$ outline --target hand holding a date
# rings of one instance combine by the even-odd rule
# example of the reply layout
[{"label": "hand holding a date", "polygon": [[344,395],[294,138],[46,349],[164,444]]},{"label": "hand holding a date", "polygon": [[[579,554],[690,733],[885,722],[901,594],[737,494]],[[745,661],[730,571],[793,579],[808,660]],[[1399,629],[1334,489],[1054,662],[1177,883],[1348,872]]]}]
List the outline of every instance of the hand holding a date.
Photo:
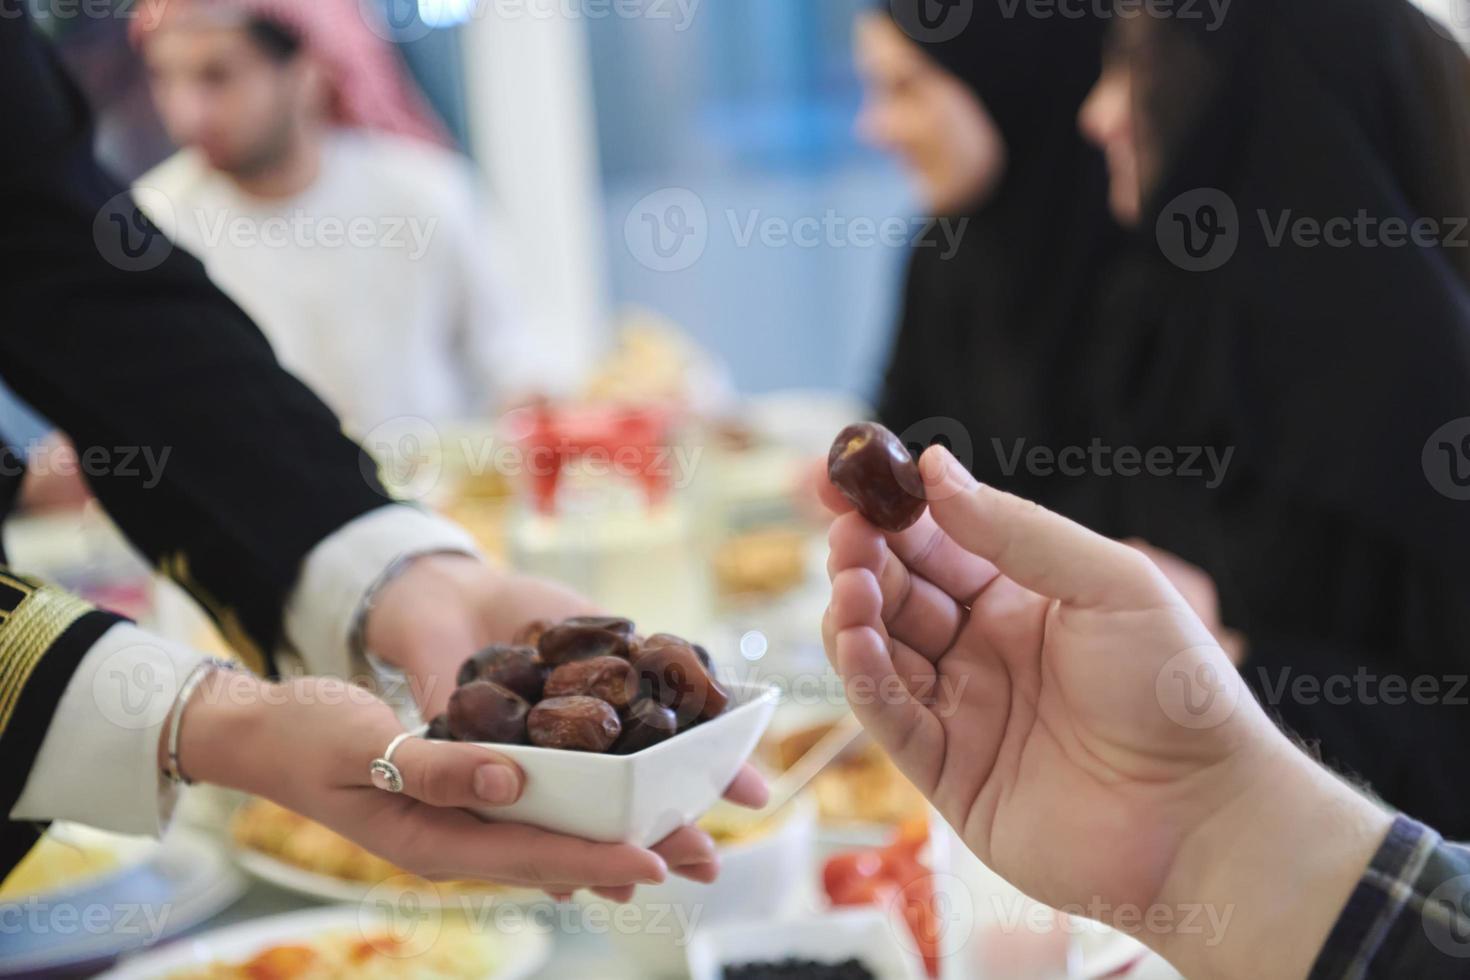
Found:
[{"label": "hand holding a date", "polygon": [[[1245,870],[1304,854],[1301,836],[1328,833],[1366,842],[1361,864],[1303,869],[1303,876],[1345,899],[1385,827],[1371,806],[1309,761],[1269,722],[1198,617],[1147,557],[1020,499],[978,484],[947,451],[933,447],[920,462],[929,511],[904,530],[884,533],[851,508],[854,487],[823,489],[824,501],[841,515],[830,530],[832,597],[823,625],[826,647],[862,723],[985,863],[1027,893],[1048,904],[1139,908],[1213,900],[1251,906],[1250,919],[1227,935],[1229,949],[1208,951],[1216,968],[1236,950],[1249,962],[1272,914],[1290,901]],[[1199,962],[1187,936],[1139,936],[1181,966]],[[1339,904],[1320,922],[1302,923],[1303,946],[1325,938]],[[1222,854],[1240,865],[1237,873],[1217,866]],[[1310,966],[1284,958],[1285,969]]]}]

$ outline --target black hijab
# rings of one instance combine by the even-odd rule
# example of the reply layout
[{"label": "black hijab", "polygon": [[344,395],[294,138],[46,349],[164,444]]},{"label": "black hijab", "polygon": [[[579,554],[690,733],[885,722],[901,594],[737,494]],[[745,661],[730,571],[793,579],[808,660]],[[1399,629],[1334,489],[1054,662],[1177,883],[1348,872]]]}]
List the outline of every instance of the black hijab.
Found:
[{"label": "black hijab", "polygon": [[1113,245],[1116,230],[1106,211],[1106,175],[1101,157],[1077,132],[1076,114],[1100,71],[1105,22],[1094,15],[1079,19],[1007,17],[1003,0],[977,1],[963,24],[941,26],[940,38],[916,19],[929,0],[892,0],[893,18],[937,63],[967,86],[983,103],[1007,142],[1006,174],[993,194],[966,213],[940,217],[964,232],[953,256],[933,247],[916,248],[911,258],[900,327],[891,355],[880,402],[879,418],[912,443],[927,443],[937,436],[969,443],[977,476],[1026,494],[1090,523],[1100,523],[1101,514],[1089,509],[1079,481],[1037,477],[1009,466],[1018,445],[1056,448],[1084,441],[1087,428],[1082,402],[1068,394],[1077,390],[1076,335],[1091,304],[1095,275]]},{"label": "black hijab", "polygon": [[[1132,62],[1145,171],[1155,174],[1133,250],[1118,272],[1095,349],[1095,417],[1119,441],[1168,446],[1207,445],[1234,452],[1226,481],[1215,490],[1181,478],[1114,481],[1107,486],[1118,525],[1204,566],[1220,583],[1227,618],[1253,641],[1246,674],[1274,710],[1335,760],[1371,778],[1391,801],[1457,835],[1470,832],[1465,782],[1449,780],[1437,759],[1470,736],[1470,707],[1446,701],[1447,685],[1470,668],[1470,504],[1453,496],[1434,461],[1433,433],[1470,412],[1470,131],[1470,79],[1463,54],[1406,0],[1235,0],[1222,25],[1154,18],[1123,27],[1120,53]],[[1308,648],[1313,673],[1438,678],[1441,703],[1387,709],[1377,685],[1343,699],[1282,695],[1281,680],[1304,668]],[[1382,222],[1426,219],[1460,238],[1459,247],[1394,245]],[[1304,218],[1331,228],[1336,244],[1315,244]],[[1225,230],[1211,253],[1206,224]]]}]

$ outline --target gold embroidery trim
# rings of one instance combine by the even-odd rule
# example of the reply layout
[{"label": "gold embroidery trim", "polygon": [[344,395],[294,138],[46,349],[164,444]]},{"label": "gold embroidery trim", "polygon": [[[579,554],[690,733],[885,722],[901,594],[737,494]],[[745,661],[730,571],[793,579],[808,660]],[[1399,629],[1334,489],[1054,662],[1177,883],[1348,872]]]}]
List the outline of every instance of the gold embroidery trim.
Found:
[{"label": "gold embroidery trim", "polygon": [[0,626],[0,737],[4,736],[23,690],[41,659],[70,626],[93,609],[90,604],[65,592],[50,588],[35,588],[8,575],[3,577],[6,583],[15,587],[31,589]]},{"label": "gold embroidery trim", "polygon": [[188,557],[182,550],[163,556],[159,563],[159,571],[186,591],[207,613],[217,625],[225,641],[236,653],[239,659],[254,673],[264,676],[268,671],[269,663],[263,651],[246,630],[237,612],[231,607],[224,605],[193,578]]}]

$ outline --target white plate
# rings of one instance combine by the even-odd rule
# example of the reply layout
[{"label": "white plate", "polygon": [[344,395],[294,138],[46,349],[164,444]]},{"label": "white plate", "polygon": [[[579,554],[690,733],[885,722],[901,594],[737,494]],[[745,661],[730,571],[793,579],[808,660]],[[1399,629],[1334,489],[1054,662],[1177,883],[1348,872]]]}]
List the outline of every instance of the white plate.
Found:
[{"label": "white plate", "polygon": [[36,895],[27,895],[22,898],[53,902],[63,896],[104,886],[109,882],[132,872],[153,858],[161,846],[159,841],[153,838],[114,834],[76,823],[58,822],[50,827],[43,837],[71,848],[107,853],[113,858],[111,864],[90,874],[68,881],[59,887]]},{"label": "white plate", "polygon": [[[358,930],[379,922],[392,926],[388,921],[358,907],[335,907],[286,914],[244,923],[198,936],[130,960],[102,976],[99,980],[159,980],[173,972],[205,966],[220,961],[239,962],[269,948],[286,943],[309,942],[319,936],[335,932]],[[502,947],[502,967],[489,976],[472,980],[527,980],[545,964],[550,954],[551,944],[546,932],[529,927],[514,933],[495,933],[495,939]]]},{"label": "white plate", "polygon": [[902,945],[898,934],[907,927],[877,908],[839,910],[820,916],[784,921],[770,921],[718,927],[698,932],[687,953],[691,980],[720,980],[726,967],[759,962],[777,962],[791,957],[835,964],[855,957],[880,980],[920,980],[924,974],[917,957]]},{"label": "white plate", "polygon": [[[95,878],[91,887],[67,889],[20,905],[21,914],[30,915],[28,908],[36,908],[49,916],[41,921],[56,924],[54,929],[28,928],[7,936],[0,958],[0,975],[22,974],[103,964],[124,952],[139,949],[192,928],[224,909],[244,892],[244,880],[231,865],[222,848],[198,832],[177,826],[161,844],[133,839],[122,845],[129,855],[146,853],[146,859],[114,873]],[[102,925],[85,926],[89,916],[101,917]],[[102,833],[80,827],[85,837]],[[64,924],[75,921],[85,924],[79,927]],[[55,918],[64,912],[68,919]]]},{"label": "white plate", "polygon": [[[252,876],[280,888],[324,902],[355,904],[366,900],[370,894],[380,894],[382,887],[309,871],[247,847],[239,847],[234,855],[239,865]],[[436,886],[431,889],[412,889],[424,907],[431,908],[459,907],[463,898],[478,904],[487,901],[521,904],[546,901],[546,893],[524,888],[497,890],[487,888],[483,893],[471,890],[450,890]]]}]

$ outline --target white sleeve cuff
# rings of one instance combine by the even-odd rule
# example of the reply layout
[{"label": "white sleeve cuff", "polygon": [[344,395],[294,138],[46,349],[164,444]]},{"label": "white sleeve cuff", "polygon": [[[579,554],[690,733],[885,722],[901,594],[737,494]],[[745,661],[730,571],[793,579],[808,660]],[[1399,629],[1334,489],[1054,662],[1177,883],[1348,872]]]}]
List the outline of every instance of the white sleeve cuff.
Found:
[{"label": "white sleeve cuff", "polygon": [[110,628],[83,657],[65,690],[23,790],[9,816],[16,821],[70,820],[121,833],[157,835],[168,825],[178,793],[177,787],[163,776],[158,765],[159,739],[178,693],[188,675],[205,657],[196,651],[148,633],[131,624],[120,623]]},{"label": "white sleeve cuff", "polygon": [[472,537],[458,525],[407,505],[388,505],[357,518],[318,544],[308,555],[299,580],[286,605],[284,625],[286,639],[303,660],[307,674],[352,677],[362,666],[353,662],[350,647],[351,633],[369,591],[391,565],[403,558],[446,552],[480,556]]}]

